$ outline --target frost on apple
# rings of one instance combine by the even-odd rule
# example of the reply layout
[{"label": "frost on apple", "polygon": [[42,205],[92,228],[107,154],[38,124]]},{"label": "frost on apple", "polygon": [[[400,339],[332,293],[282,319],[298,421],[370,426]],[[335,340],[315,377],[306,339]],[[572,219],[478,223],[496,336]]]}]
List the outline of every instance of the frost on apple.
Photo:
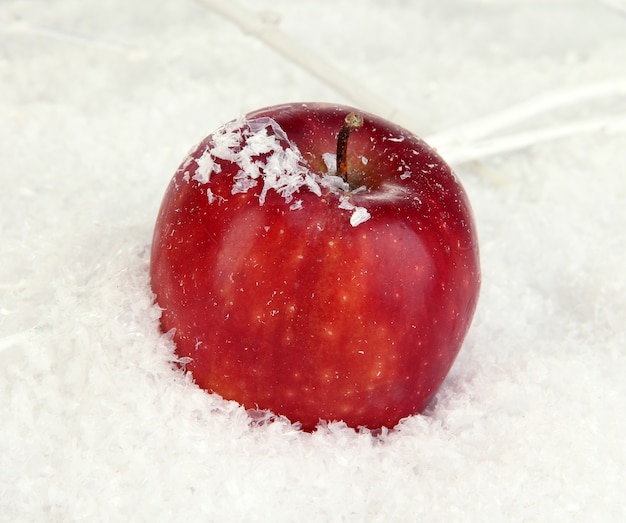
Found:
[{"label": "frost on apple", "polygon": [[[372,217],[365,208],[356,206],[351,203],[348,196],[349,186],[336,173],[335,155],[331,153],[324,154],[324,161],[328,170],[327,175],[321,176],[312,171],[297,147],[287,136],[285,132],[276,121],[269,117],[249,119],[241,118],[231,121],[212,134],[205,150],[195,160],[196,168],[191,179],[203,184],[210,183],[211,175],[222,172],[221,161],[237,165],[239,169],[233,178],[232,194],[244,193],[262,183],[262,187],[259,196],[259,204],[264,205],[268,191],[273,190],[284,198],[286,203],[291,203],[294,199],[294,194],[304,188],[318,196],[322,196],[322,187],[338,195],[340,208],[352,211],[350,222],[352,226],[357,226]],[[193,160],[190,155],[182,167],[185,171],[184,179],[190,181],[189,168]],[[301,209],[303,204],[301,200],[297,200],[289,206],[291,210]],[[210,204],[216,199],[209,188],[207,194]]]}]

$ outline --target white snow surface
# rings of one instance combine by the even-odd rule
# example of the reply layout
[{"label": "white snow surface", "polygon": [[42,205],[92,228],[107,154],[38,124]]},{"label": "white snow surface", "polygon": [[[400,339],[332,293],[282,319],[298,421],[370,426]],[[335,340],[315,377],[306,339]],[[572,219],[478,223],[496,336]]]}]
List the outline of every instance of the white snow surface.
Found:
[{"label": "white snow surface", "polygon": [[[626,521],[626,379],[626,124],[626,5],[623,1],[507,0],[376,1],[372,0],[248,0],[229,5],[263,31],[245,31],[201,1],[111,0],[106,2],[3,0],[0,6],[0,522],[137,521],[278,521],[407,522],[504,521],[615,522]],[[199,390],[174,364],[172,340],[160,334],[147,274],[152,229],[165,188],[190,146],[226,122],[258,107],[290,101],[328,101],[354,105],[411,124],[411,130],[431,140],[451,162],[472,200],[480,238],[483,284],[475,321],[453,369],[428,410],[376,438],[335,423],[305,435],[283,421],[252,427],[244,409]],[[312,53],[297,62],[265,43],[269,34],[289,49]],[[325,79],[305,68],[321,62],[334,77]]]}]

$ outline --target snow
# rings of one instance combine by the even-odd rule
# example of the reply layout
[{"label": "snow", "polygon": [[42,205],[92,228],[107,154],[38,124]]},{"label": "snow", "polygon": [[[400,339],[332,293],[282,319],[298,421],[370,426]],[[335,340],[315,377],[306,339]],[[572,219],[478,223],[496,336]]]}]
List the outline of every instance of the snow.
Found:
[{"label": "snow", "polygon": [[[249,0],[236,2],[142,0],[104,2],[5,0],[0,5],[0,371],[0,521],[625,521],[626,451],[624,445],[626,393],[626,275],[626,111],[626,3],[618,0],[454,0],[406,2]],[[480,237],[483,283],[476,319],[454,368],[428,410],[376,438],[333,423],[312,434],[301,434],[283,420],[255,422],[237,405],[206,394],[175,368],[171,337],[160,334],[147,274],[152,228],[164,190],[190,145],[233,118],[259,107],[295,100],[346,103],[397,120],[433,143],[453,165],[472,201]]]},{"label": "snow", "polygon": [[350,201],[349,195],[341,195],[339,201],[339,208],[353,211],[350,217],[350,224],[355,227],[368,220],[372,217],[369,212],[364,207],[356,206]]}]

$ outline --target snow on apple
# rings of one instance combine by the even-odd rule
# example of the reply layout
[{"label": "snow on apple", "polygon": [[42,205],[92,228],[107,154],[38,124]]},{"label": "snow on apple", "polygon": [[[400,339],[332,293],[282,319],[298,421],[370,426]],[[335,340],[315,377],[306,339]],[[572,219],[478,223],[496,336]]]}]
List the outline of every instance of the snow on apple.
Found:
[{"label": "snow on apple", "polygon": [[[189,180],[189,168],[194,160],[196,166],[192,179],[204,184],[209,183],[212,174],[221,172],[220,159],[237,165],[240,169],[233,179],[232,194],[243,193],[256,186],[260,179],[264,185],[259,197],[259,204],[263,205],[268,191],[274,190],[290,203],[295,193],[304,187],[319,196],[324,187],[343,194],[346,190],[345,182],[334,173],[335,168],[333,160],[333,172],[327,172],[324,177],[310,170],[295,143],[291,142],[279,124],[269,117],[248,119],[240,118],[225,125],[214,134],[199,158],[194,159],[191,154],[183,164],[186,174],[185,180]],[[355,206],[349,202],[347,197],[341,196],[340,208],[353,211],[350,222],[355,227],[369,218],[369,214],[364,208]],[[290,206],[291,210],[302,209],[302,200]],[[207,193],[210,202],[214,201],[214,197],[209,188]],[[329,155],[334,158],[334,153],[326,153],[326,162]]]}]

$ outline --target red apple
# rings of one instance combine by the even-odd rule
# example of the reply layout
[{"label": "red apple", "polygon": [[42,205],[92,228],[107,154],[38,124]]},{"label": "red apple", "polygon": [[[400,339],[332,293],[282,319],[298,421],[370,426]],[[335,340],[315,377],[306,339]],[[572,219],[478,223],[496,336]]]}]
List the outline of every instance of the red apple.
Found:
[{"label": "red apple", "polygon": [[156,224],[151,255],[151,284],[162,311],[162,331],[175,330],[176,351],[199,386],[252,409],[267,409],[313,431],[320,420],[342,420],[351,427],[392,428],[403,418],[422,411],[436,392],[451,367],[471,323],[480,287],[479,255],[474,222],[466,194],[448,165],[427,144],[402,127],[367,113],[344,106],[297,103],[261,109],[226,124],[195,147],[176,172],[166,192]]}]

